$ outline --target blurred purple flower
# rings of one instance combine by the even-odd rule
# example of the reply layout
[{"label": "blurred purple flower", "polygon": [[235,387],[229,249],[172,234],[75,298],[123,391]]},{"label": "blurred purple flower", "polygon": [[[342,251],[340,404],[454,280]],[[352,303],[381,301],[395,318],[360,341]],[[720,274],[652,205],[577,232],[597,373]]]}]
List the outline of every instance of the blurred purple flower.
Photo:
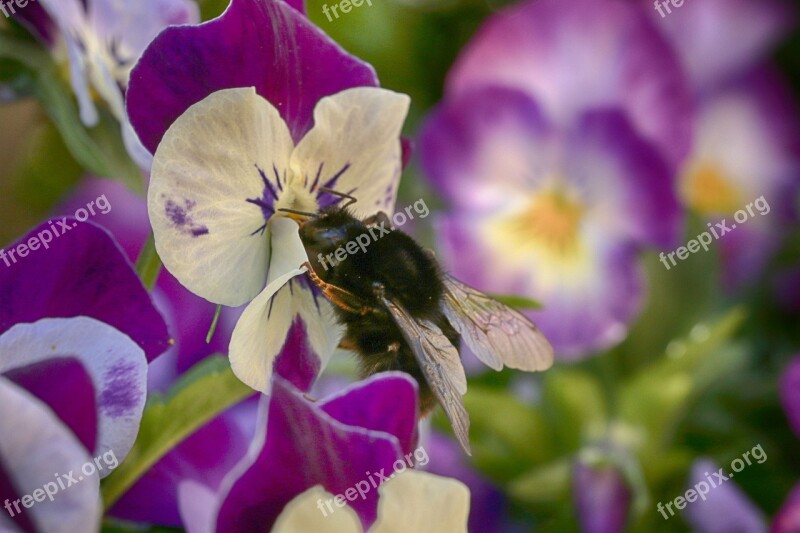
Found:
[{"label": "blurred purple flower", "polygon": [[[740,531],[750,533],[758,533],[767,531],[764,518],[761,512],[744,492],[737,486],[733,480],[728,479],[710,488],[704,498],[700,498],[693,502],[688,502],[682,512],[685,519],[693,529],[699,533],[728,533],[732,531]],[[695,461],[691,468],[687,488],[700,492],[694,488],[700,483],[709,484],[709,478],[713,480],[714,475],[719,469],[718,465],[709,459],[702,458]]]},{"label": "blurred purple flower", "polygon": [[[145,48],[160,31],[170,25],[193,23],[199,21],[199,11],[193,0],[142,0],[134,2],[123,2],[112,0],[39,0],[41,7],[31,2],[31,11],[22,10],[21,15],[45,43],[53,47],[57,57],[64,55],[62,48],[66,51],[72,87],[79,103],[81,120],[87,126],[95,126],[100,121],[93,94],[99,95],[122,126],[122,135],[131,156],[145,169],[149,166],[150,158],[128,123],[124,107],[125,93],[131,70]],[[51,20],[43,17],[42,7]]]},{"label": "blurred purple flower", "polygon": [[800,484],[797,484],[792,490],[777,513],[769,530],[770,533],[795,533],[800,530]]},{"label": "blurred purple flower", "polygon": [[790,426],[797,436],[800,438],[800,356],[795,356],[790,362],[780,378],[779,387],[780,400],[784,410]]},{"label": "blurred purple flower", "polygon": [[[638,136],[622,113],[614,110],[588,111],[577,116],[569,126],[555,126],[527,94],[511,88],[487,87],[447,98],[430,116],[421,134],[422,163],[434,183],[453,206],[455,213],[441,218],[437,227],[444,258],[455,276],[488,292],[525,295],[543,302],[544,310],[529,313],[552,343],[558,356],[572,360],[619,342],[640,310],[644,294],[644,281],[636,252],[643,246],[673,246],[681,229],[681,216],[672,188],[671,171],[653,147]],[[466,254],[471,261],[455,261]]]},{"label": "blurred purple flower", "polygon": [[783,0],[709,0],[702,2],[686,3],[662,19],[654,14],[655,20],[674,47],[690,80],[697,110],[694,145],[680,172],[679,185],[680,196],[685,205],[713,224],[727,217],[732,229],[734,213],[762,196],[774,213],[750,216],[746,223],[735,223],[736,229],[719,242],[724,268],[724,284],[731,289],[746,283],[761,272],[779,246],[786,232],[787,220],[796,218],[791,200],[800,185],[800,124],[793,97],[782,79],[763,64],[771,49],[796,22],[790,4]]},{"label": "blurred purple flower", "polygon": [[633,131],[655,145],[671,164],[677,164],[688,150],[690,141],[690,94],[675,54],[645,14],[632,5],[612,0],[527,0],[491,16],[462,52],[447,79],[446,98],[454,98],[481,86],[500,86],[518,89],[536,100],[546,117],[560,127],[570,128],[589,109],[618,109],[629,122]]},{"label": "blurred purple flower", "polygon": [[628,515],[632,500],[632,491],[622,472],[614,464],[590,464],[579,459],[575,464],[572,478],[573,490],[573,496],[582,533],[614,533],[623,531]]},{"label": "blurred purple flower", "polygon": [[690,81],[693,92],[703,94],[710,92],[737,77],[744,71],[761,62],[771,49],[794,25],[795,19],[791,5],[785,0],[705,0],[701,2],[685,2],[665,17],[661,17],[652,7],[652,2],[643,0],[642,5],[651,14],[656,26],[663,31],[674,48]]},{"label": "blurred purple flower", "polygon": [[713,225],[725,218],[731,231],[718,240],[724,264],[724,282],[727,287],[734,288],[747,282],[760,273],[778,248],[791,222],[797,215],[792,200],[800,185],[800,122],[791,95],[776,74],[765,68],[759,68],[743,74],[700,99],[697,119],[695,144],[681,171],[678,188],[683,203]]}]

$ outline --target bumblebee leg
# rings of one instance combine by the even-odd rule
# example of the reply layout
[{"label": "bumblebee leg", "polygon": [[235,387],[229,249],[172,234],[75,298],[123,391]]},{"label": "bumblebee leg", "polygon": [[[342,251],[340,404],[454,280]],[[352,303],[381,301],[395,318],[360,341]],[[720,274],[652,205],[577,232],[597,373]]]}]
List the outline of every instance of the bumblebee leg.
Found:
[{"label": "bumblebee leg", "polygon": [[356,314],[365,315],[372,311],[370,307],[364,304],[360,298],[348,291],[342,288],[326,282],[319,277],[313,269],[308,261],[303,264],[307,268],[309,277],[314,284],[319,287],[323,294],[333,303],[344,310]]}]

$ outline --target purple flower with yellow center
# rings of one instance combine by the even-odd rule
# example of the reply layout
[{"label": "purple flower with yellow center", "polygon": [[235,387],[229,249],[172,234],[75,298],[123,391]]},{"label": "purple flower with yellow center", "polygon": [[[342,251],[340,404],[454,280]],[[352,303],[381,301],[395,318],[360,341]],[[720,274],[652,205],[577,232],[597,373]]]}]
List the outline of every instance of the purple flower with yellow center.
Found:
[{"label": "purple flower with yellow center", "polygon": [[43,13],[36,4],[31,11],[21,10],[20,17],[31,26],[35,33],[54,49],[54,54],[68,66],[71,85],[79,104],[81,121],[88,126],[95,126],[100,119],[93,95],[99,95],[114,116],[123,126],[122,132],[127,148],[136,161],[146,167],[149,163],[149,155],[139,142],[126,117],[124,97],[131,70],[146,47],[158,33],[168,26],[199,22],[199,11],[193,0],[146,0],[134,2],[115,0],[39,0]]},{"label": "purple flower with yellow center", "polygon": [[750,280],[762,270],[779,246],[788,226],[797,215],[792,199],[800,184],[800,125],[792,95],[781,78],[762,62],[769,51],[794,23],[788,3],[780,1],[735,0],[711,0],[682,6],[663,20],[657,19],[658,25],[673,45],[688,76],[695,96],[697,112],[694,144],[681,168],[678,186],[681,202],[713,225],[725,218],[730,232],[720,236],[719,246],[724,263],[724,280],[727,287],[735,287]]},{"label": "purple flower with yellow center", "polygon": [[[654,148],[639,137],[622,114],[613,110],[587,112],[569,129],[559,128],[546,119],[530,96],[510,88],[488,87],[448,99],[430,116],[420,141],[425,170],[456,210],[438,221],[440,245],[454,275],[489,292],[530,296],[543,302],[544,310],[531,315],[562,358],[576,358],[620,341],[642,305],[644,278],[636,257],[640,247],[648,245],[671,246],[680,227],[680,214],[672,189],[669,169]],[[456,261],[467,252],[471,261]]]},{"label": "purple flower with yellow center", "polygon": [[[458,59],[448,78],[444,102],[429,117],[420,138],[423,168],[454,210],[440,219],[437,227],[441,249],[454,275],[490,293],[525,295],[542,302],[545,310],[530,313],[561,358],[575,359],[619,342],[640,310],[644,294],[644,277],[636,256],[643,246],[674,246],[682,223],[673,188],[672,171],[689,146],[688,95],[676,60],[663,39],[638,9],[625,3],[543,0],[514,6],[490,18]],[[470,261],[455,260],[467,254]]]},{"label": "purple flower with yellow center", "polygon": [[5,303],[0,310],[0,470],[0,501],[7,509],[0,514],[0,526],[5,531],[98,531],[100,514],[99,478],[109,475],[130,450],[137,435],[146,397],[148,359],[154,359],[168,344],[167,328],[139,279],[111,236],[100,227],[66,218],[61,221],[68,232],[49,241],[44,237],[59,221],[47,221],[8,248],[19,251],[21,243],[29,246],[28,253],[11,265],[0,268],[0,295]]},{"label": "purple flower with yellow center", "polygon": [[[409,105],[409,97],[374,87],[377,82],[372,68],[345,53],[297,10],[285,3],[234,0],[222,16],[198,27],[183,26],[167,29],[151,44],[132,73],[128,104],[131,120],[146,147],[155,151],[147,205],[158,251],[167,269],[188,289],[211,302],[233,307],[250,302],[234,330],[229,353],[233,370],[242,381],[259,391],[268,392],[274,363],[299,388],[308,390],[342,336],[330,303],[310,289],[304,278],[291,281],[307,258],[298,234],[298,226],[284,210],[312,212],[338,204],[346,193],[359,199],[352,210],[361,217],[393,209],[402,163],[400,133]],[[281,353],[293,354],[293,360],[279,361]]]}]

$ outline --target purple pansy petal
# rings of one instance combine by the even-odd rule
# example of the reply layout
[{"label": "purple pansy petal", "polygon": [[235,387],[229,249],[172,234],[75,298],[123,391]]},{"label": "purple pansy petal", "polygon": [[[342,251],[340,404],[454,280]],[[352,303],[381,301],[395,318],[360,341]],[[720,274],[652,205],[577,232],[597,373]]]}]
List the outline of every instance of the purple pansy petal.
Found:
[{"label": "purple pansy petal", "polygon": [[[221,532],[242,531],[267,531],[272,526],[283,507],[297,495],[318,484],[333,494],[343,493],[371,473],[381,472],[387,475],[391,472],[393,463],[402,455],[398,439],[386,433],[342,424],[305,399],[301,393],[280,377],[275,376],[270,399],[265,401],[259,419],[259,430],[248,457],[231,475],[229,489],[223,491],[224,496],[217,518],[216,529]],[[350,504],[360,517],[366,530],[377,518],[378,493],[373,490],[366,494],[365,499],[357,498]],[[361,400],[359,406],[381,401],[380,397],[395,388],[370,387],[376,397]],[[415,410],[415,403],[397,406],[388,416],[397,416],[407,410]],[[404,379],[408,381],[408,388],[414,388],[410,378],[391,375],[390,380]],[[357,384],[351,391],[358,390]]]},{"label": "purple pansy petal", "polygon": [[573,496],[577,510],[581,529],[585,533],[615,533],[623,531],[632,499],[632,491],[621,472],[614,465],[589,465],[580,461],[575,464],[572,481],[573,487]]},{"label": "purple pansy petal", "polygon": [[800,484],[798,484],[792,490],[780,509],[777,513],[770,528],[770,533],[793,533],[800,530]]},{"label": "purple pansy petal", "polygon": [[491,211],[505,204],[527,185],[544,179],[552,156],[548,156],[551,128],[534,101],[524,93],[510,88],[491,87],[474,90],[445,100],[427,119],[420,136],[420,154],[422,166],[434,184],[458,208]]},{"label": "purple pansy petal", "polygon": [[662,5],[663,17],[651,7],[652,2],[644,2],[648,11],[652,13],[657,27],[665,32],[678,54],[695,90],[701,92],[728,80],[742,70],[759,61],[793,24],[794,20],[788,1],[780,0],[706,0],[702,2],[687,2],[667,13]]},{"label": "purple pansy petal", "polygon": [[387,418],[386,413],[391,411],[398,405],[416,404],[418,391],[416,386],[411,386],[405,374],[392,372],[387,372],[364,380],[355,388],[341,392],[320,402],[319,407],[330,416],[344,424],[358,426],[370,430],[384,432],[396,436],[400,442],[401,450],[406,454],[413,451],[418,441],[417,422],[419,417],[416,409],[403,411]]},{"label": "purple pansy petal", "polygon": [[461,55],[448,78],[447,96],[455,96],[478,86],[500,85],[524,90],[540,102],[547,116],[564,126],[587,109],[615,107],[624,110],[637,132],[656,144],[672,163],[678,163],[690,148],[690,97],[678,61],[667,42],[661,37],[643,12],[632,5],[611,0],[534,0],[510,7],[490,18]]},{"label": "purple pansy petal", "polygon": [[779,390],[781,402],[790,426],[795,433],[800,437],[800,357],[794,357],[782,374],[779,384]]},{"label": "purple pansy petal", "polygon": [[25,9],[18,10],[13,18],[24,26],[37,38],[42,41],[45,45],[50,46],[54,44],[57,34],[57,28],[50,16],[40,2],[29,2]]},{"label": "purple pansy petal", "polygon": [[274,202],[294,146],[288,130],[275,107],[254,92],[253,88],[220,90],[193,106],[174,123],[167,133],[155,156],[148,193],[148,211],[154,232],[156,248],[167,269],[188,289],[212,302],[237,307],[252,299],[263,289],[270,260],[270,236],[267,221],[275,212]]},{"label": "purple pansy petal", "polygon": [[[299,142],[291,158],[291,168],[304,172],[304,177],[310,184],[316,172],[324,176],[345,169],[334,184],[320,181],[319,186],[331,188],[355,196],[359,201],[350,208],[357,217],[364,218],[380,211],[392,213],[402,165],[402,154],[400,136],[410,103],[409,96],[382,89],[361,87],[350,89],[322,99],[314,109],[314,126]],[[311,191],[315,188],[312,182]]]},{"label": "purple pansy petal", "polygon": [[[494,223],[482,217],[452,216],[439,218],[437,226],[442,259],[454,276],[485,292],[501,294],[520,294],[542,302],[544,309],[527,313],[551,342],[558,357],[569,360],[581,358],[594,351],[614,345],[624,338],[631,322],[641,309],[644,295],[644,274],[636,259],[636,250],[628,245],[621,245],[596,234],[589,234],[582,243],[585,248],[577,258],[568,262],[553,262],[529,249],[524,249],[504,236],[502,226],[494,228]],[[457,261],[458,257],[470,257],[470,261]]]},{"label": "purple pansy petal", "polygon": [[354,86],[376,86],[377,79],[371,67],[345,52],[294,8],[280,1],[233,0],[226,11],[218,18],[198,26],[169,28],[160,34],[149,46],[132,72],[127,97],[128,112],[132,123],[145,146],[153,153],[170,125],[193,104],[220,89],[242,87],[255,87],[257,92],[279,108],[296,142],[311,128],[313,108],[321,98]]},{"label": "purple pansy petal", "polygon": [[[111,452],[121,461],[130,450],[137,435],[146,397],[146,380],[147,362],[141,349],[126,336],[108,325],[87,317],[76,317],[67,319],[43,319],[33,324],[18,324],[0,336],[0,373],[46,361],[52,357],[67,354],[79,360],[91,377],[96,397],[98,434],[96,447],[92,452],[94,456]],[[51,380],[61,379],[61,375],[47,376]],[[106,475],[112,471],[105,470]]]},{"label": "purple pansy petal", "polygon": [[29,508],[19,507],[23,517],[21,522],[15,522],[4,509],[0,514],[0,529],[11,532],[36,530],[57,533],[87,532],[98,531],[102,512],[99,494],[99,482],[96,472],[65,490],[60,490],[56,480],[71,472],[81,473],[82,466],[93,461],[74,434],[57,419],[49,408],[34,397],[0,376],[0,502],[14,501],[46,486],[54,495],[52,502],[48,497]]},{"label": "purple pansy petal", "polygon": [[[17,323],[32,322],[47,317],[63,317],[88,316],[104,322],[126,334],[144,350],[150,361],[167,349],[169,338],[165,323],[131,265],[108,232],[89,222],[80,223],[72,218],[46,222],[6,249],[6,258],[10,250],[37,239],[41,244],[25,257],[16,257],[16,263],[9,261],[10,266],[0,268],[0,334]],[[44,250],[41,245],[47,239],[53,239]],[[59,237],[54,237],[53,228],[58,232]]]},{"label": "purple pansy petal", "polygon": [[[743,531],[755,533],[766,531],[766,525],[762,514],[745,493],[736,485],[734,481],[729,479],[709,491],[704,501],[700,499],[687,505],[683,512],[683,516],[692,528],[699,533],[726,533],[732,531]],[[711,459],[698,459],[692,465],[687,488],[693,488],[697,483],[702,482],[709,483],[706,474],[713,478],[713,473],[718,471],[719,467]]]},{"label": "purple pansy petal", "polygon": [[88,452],[95,452],[98,430],[96,393],[91,376],[78,358],[72,356],[52,355],[46,359],[0,372],[2,376],[36,397],[50,408],[63,424],[70,428]]},{"label": "purple pansy petal", "polygon": [[[253,398],[230,408],[187,438],[148,470],[142,478],[124,494],[111,510],[111,514],[118,518],[170,527],[180,527],[184,524],[183,519],[190,518],[194,520],[203,509],[205,502],[189,498],[183,501],[182,491],[188,490],[193,495],[210,494],[213,498],[225,476],[246,454],[250,442],[254,434],[258,402]],[[203,513],[213,513],[214,501]],[[212,523],[213,516],[208,516],[208,525]],[[193,529],[186,524],[189,531]]]}]

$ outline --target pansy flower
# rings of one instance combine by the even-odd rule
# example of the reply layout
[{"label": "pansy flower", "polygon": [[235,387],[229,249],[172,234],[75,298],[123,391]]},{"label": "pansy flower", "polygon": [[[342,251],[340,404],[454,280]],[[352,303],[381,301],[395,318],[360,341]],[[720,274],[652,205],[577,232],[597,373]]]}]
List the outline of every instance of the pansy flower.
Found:
[{"label": "pansy flower", "polygon": [[[645,285],[637,254],[643,246],[674,246],[682,224],[673,186],[673,169],[688,147],[687,94],[674,56],[650,24],[635,7],[616,2],[557,1],[543,0],[523,3],[492,16],[467,47],[448,77],[445,100],[429,117],[419,137],[423,169],[452,207],[452,213],[439,218],[437,230],[443,257],[455,276],[484,290],[501,294],[520,294],[543,302],[544,310],[530,313],[561,358],[576,359],[619,342],[642,307]],[[661,57],[658,64],[652,63],[650,53]],[[466,254],[470,261],[457,261]]]},{"label": "pansy flower", "polygon": [[[646,245],[667,246],[674,242],[680,227],[680,215],[668,168],[655,149],[639,137],[622,114],[615,111],[587,112],[568,130],[551,123],[528,95],[512,88],[488,87],[445,100],[429,118],[421,137],[423,164],[434,183],[453,204],[454,212],[438,219],[440,248],[454,275],[488,292],[525,295],[542,301],[545,309],[532,315],[561,358],[576,358],[620,341],[640,309],[644,292],[644,278],[636,256],[639,248]],[[471,261],[456,261],[466,253]]]},{"label": "pansy flower", "polygon": [[[313,212],[342,200],[329,189],[358,197],[354,211],[362,217],[393,208],[402,161],[400,130],[408,108],[408,97],[378,89],[373,68],[348,54],[304,17],[298,9],[280,1],[233,0],[221,17],[198,26],[171,27],[152,42],[132,73],[127,102],[130,119],[145,146],[156,153],[148,200],[158,250],[167,268],[188,289],[212,302],[235,307],[250,302],[235,330],[229,353],[234,370],[243,381],[257,390],[268,392],[273,363],[298,386],[307,390],[311,384],[307,377],[319,372],[341,336],[329,303],[310,290],[304,278],[285,283],[303,271],[298,268],[306,259],[295,225],[280,209]],[[295,354],[289,358],[280,363],[280,353]]]},{"label": "pansy flower", "polygon": [[[114,116],[123,126],[122,132],[127,148],[136,161],[146,167],[149,158],[127,121],[124,103],[124,94],[132,68],[146,47],[159,32],[168,26],[193,23],[199,21],[199,10],[193,0],[145,0],[133,2],[124,2],[116,0],[38,0],[50,19],[43,17],[37,6],[29,12],[21,10],[20,15],[46,43],[55,48],[54,52],[68,63],[71,85],[79,104],[81,121],[88,126],[95,126],[100,119],[94,100],[95,94],[100,96]],[[54,26],[57,32],[51,32]]]},{"label": "pansy flower", "polygon": [[726,286],[732,288],[747,282],[760,273],[778,248],[789,224],[798,217],[792,199],[800,184],[800,124],[792,96],[781,77],[763,64],[770,50],[795,22],[788,3],[780,0],[711,0],[686,4],[663,19],[656,19],[657,24],[673,45],[690,80],[697,108],[694,143],[688,158],[681,167],[678,187],[682,203],[708,222],[720,234],[718,243],[724,267],[723,278]]},{"label": "pansy flower", "polygon": [[[6,257],[15,250],[10,265],[0,267],[0,296],[5,304],[0,311],[0,393],[3,397],[0,437],[0,498],[13,507],[0,523],[14,531],[97,531],[100,512],[98,489],[98,477],[105,477],[126,457],[136,438],[146,398],[147,362],[166,349],[168,338],[165,325],[131,266],[109,234],[93,224],[66,218],[46,222],[17,242],[5,248]],[[31,493],[35,499],[34,505],[25,497]],[[48,490],[46,499],[37,489]],[[17,512],[18,499],[24,508]],[[53,234],[58,226],[64,233]]]},{"label": "pansy flower", "polygon": [[[267,392],[272,368],[282,352],[292,353],[296,364],[319,371],[339,341],[342,332],[335,322],[330,304],[314,293],[304,281],[291,281],[307,258],[298,234],[298,224],[281,214],[282,208],[312,213],[343,200],[329,190],[335,189],[360,199],[353,210],[362,217],[380,210],[391,211],[401,169],[400,130],[408,108],[408,97],[377,88],[353,88],[321,100],[315,109],[314,126],[295,146],[288,127],[275,107],[250,88],[220,90],[191,107],[168,129],[155,155],[148,196],[148,206],[157,249],[167,269],[188,289],[212,302],[233,307],[250,302],[234,330],[229,353],[235,374],[254,389]],[[307,390],[311,383],[308,379],[295,376],[294,383]]]}]

